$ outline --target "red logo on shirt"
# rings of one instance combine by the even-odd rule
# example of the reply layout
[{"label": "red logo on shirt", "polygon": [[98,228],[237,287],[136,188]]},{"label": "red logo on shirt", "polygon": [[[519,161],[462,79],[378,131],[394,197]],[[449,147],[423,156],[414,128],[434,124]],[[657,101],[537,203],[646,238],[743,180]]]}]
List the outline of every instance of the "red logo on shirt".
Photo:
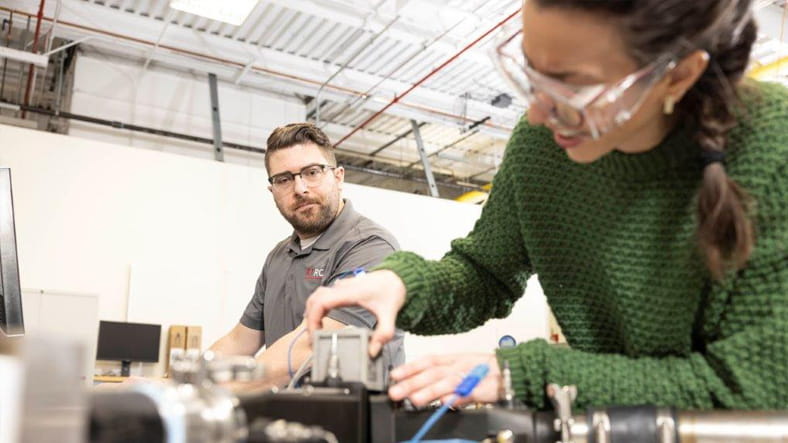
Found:
[{"label": "red logo on shirt", "polygon": [[322,280],[324,277],[324,268],[306,268],[305,277],[306,280]]}]

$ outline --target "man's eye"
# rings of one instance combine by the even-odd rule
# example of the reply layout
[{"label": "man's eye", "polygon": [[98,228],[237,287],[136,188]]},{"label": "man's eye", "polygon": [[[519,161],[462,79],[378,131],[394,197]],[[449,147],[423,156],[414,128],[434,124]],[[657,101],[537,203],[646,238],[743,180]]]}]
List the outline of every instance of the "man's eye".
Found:
[{"label": "man's eye", "polygon": [[292,178],[288,176],[284,176],[282,177],[278,177],[273,181],[278,184],[285,184],[289,183],[292,179]]},{"label": "man's eye", "polygon": [[306,172],[305,171],[306,175],[314,177],[320,173],[320,169],[318,168],[310,168]]}]

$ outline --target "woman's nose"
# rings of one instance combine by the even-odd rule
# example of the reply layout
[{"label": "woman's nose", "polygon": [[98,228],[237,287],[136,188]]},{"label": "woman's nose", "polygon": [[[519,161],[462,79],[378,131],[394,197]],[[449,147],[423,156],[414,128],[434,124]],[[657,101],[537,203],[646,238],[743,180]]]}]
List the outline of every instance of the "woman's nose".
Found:
[{"label": "woman's nose", "polygon": [[548,120],[549,112],[545,110],[545,108],[538,103],[532,103],[527,112],[527,118],[528,122],[532,125],[540,125],[544,124]]},{"label": "woman's nose", "polygon": [[544,124],[548,120],[554,105],[550,97],[543,93],[536,91],[532,97],[530,106],[528,110],[528,120],[531,125],[539,125]]}]

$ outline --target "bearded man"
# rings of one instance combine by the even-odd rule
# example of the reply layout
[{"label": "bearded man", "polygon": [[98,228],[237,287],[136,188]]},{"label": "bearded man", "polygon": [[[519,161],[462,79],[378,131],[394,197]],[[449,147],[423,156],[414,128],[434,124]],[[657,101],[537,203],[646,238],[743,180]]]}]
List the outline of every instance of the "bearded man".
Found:
[{"label": "bearded man", "polygon": [[[275,129],[268,139],[265,160],[272,195],[279,211],[295,231],[282,241],[269,253],[257,282],[253,296],[236,326],[211,346],[211,350],[226,355],[255,355],[265,368],[265,387],[286,384],[295,371],[310,355],[311,347],[303,318],[306,298],[318,287],[330,285],[338,279],[356,275],[359,271],[377,264],[400,247],[390,232],[354,210],[350,201],[341,198],[345,169],[337,165],[333,145],[320,129],[310,123],[294,123]],[[373,328],[377,319],[365,309],[353,307],[333,310],[323,322],[324,329],[340,329],[349,325]],[[383,352],[384,366],[391,367],[404,363],[401,332]]]}]

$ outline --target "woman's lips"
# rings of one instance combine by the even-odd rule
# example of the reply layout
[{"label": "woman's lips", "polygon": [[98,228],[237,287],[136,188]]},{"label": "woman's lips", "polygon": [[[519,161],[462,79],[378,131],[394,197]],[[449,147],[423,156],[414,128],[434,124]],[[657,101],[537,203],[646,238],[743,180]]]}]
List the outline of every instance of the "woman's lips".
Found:
[{"label": "woman's lips", "polygon": [[577,146],[583,142],[583,136],[577,136],[570,137],[562,135],[558,132],[554,132],[554,139],[556,143],[564,149],[569,149],[573,148]]}]

